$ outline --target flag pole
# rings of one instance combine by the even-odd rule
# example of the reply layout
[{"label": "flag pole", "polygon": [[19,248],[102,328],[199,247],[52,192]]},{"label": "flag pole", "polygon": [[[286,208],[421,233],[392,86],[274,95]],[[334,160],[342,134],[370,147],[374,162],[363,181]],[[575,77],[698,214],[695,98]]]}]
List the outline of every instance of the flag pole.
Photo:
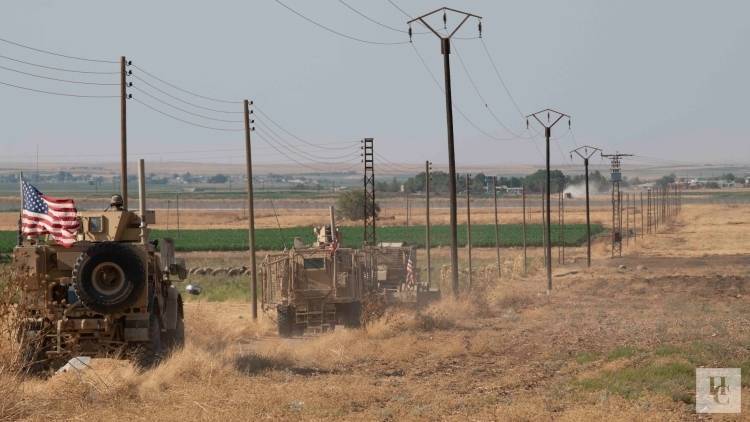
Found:
[{"label": "flag pole", "polygon": [[23,190],[23,174],[24,173],[20,172],[19,177],[19,186],[20,200],[21,204],[20,206],[18,219],[17,226],[17,246],[21,246],[23,242],[22,227],[22,217],[24,201]]}]

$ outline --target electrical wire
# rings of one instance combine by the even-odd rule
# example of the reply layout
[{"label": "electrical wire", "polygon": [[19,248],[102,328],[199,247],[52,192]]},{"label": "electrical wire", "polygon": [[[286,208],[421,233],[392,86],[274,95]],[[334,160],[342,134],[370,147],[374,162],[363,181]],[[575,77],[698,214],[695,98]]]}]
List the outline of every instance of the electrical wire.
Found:
[{"label": "electrical wire", "polygon": [[68,93],[64,93],[44,90],[32,88],[0,81],[0,84],[3,85],[20,89],[34,92],[47,94],[51,95],[72,97],[85,98],[119,98],[119,95],[91,95]]},{"label": "electrical wire", "polygon": [[67,55],[33,47],[23,44],[2,38],[0,38],[0,41],[20,47],[24,48],[38,52],[56,56],[65,58],[70,59],[82,61],[104,63],[110,63],[114,64],[119,63],[119,61],[96,59],[94,59]]},{"label": "electrical wire", "polygon": [[3,66],[0,65],[0,69],[17,73],[32,77],[43,79],[75,84],[93,85],[102,86],[116,86],[120,83],[103,83],[99,82],[77,81],[57,78],[40,75],[35,74]]},{"label": "electrical wire", "polygon": [[487,47],[485,42],[482,37],[481,43],[488,59],[501,85],[521,117],[525,117],[525,116],[515,99],[512,95],[500,73],[498,68]]},{"label": "electrical wire", "polygon": [[280,154],[288,159],[293,162],[303,167],[319,172],[325,172],[330,170],[322,170],[320,169],[297,160],[294,158],[288,155],[284,152],[280,150],[271,142],[270,142],[261,135],[256,137],[267,145],[271,147],[275,150]]},{"label": "electrical wire", "polygon": [[[460,116],[476,130],[483,135],[491,139],[501,141],[506,141],[510,139],[497,137],[489,133],[480,127],[475,123],[454,103],[453,108],[458,112]],[[424,58],[412,42],[412,47],[423,66],[427,71],[431,77],[434,82],[441,92],[445,92],[443,86],[439,82],[433,73],[429,68]]]},{"label": "electrical wire", "polygon": [[[376,20],[370,17],[347,3],[343,0],[338,0],[340,3],[355,13],[367,20],[377,25],[396,32],[409,34],[407,30],[399,29]],[[430,33],[426,31],[424,32],[414,32],[413,30],[412,35],[418,35],[427,34]]]},{"label": "electrical wire", "polygon": [[375,157],[380,159],[384,161],[385,163],[386,164],[380,163],[380,165],[394,169],[401,172],[412,172],[412,170],[407,169],[407,168],[393,162],[388,159],[381,154],[376,152],[374,154]]},{"label": "electrical wire", "polygon": [[172,104],[157,97],[151,94],[146,91],[141,89],[136,86],[133,86],[134,89],[142,93],[152,99],[158,102],[180,111],[194,116],[209,120],[221,122],[236,123],[242,123],[244,120],[235,120],[221,119],[207,116],[187,110]]},{"label": "electrical wire", "polygon": [[284,148],[292,154],[296,154],[299,156],[309,159],[314,162],[325,164],[333,162],[336,160],[340,160],[347,158],[351,159],[360,156],[356,151],[351,151],[343,155],[335,156],[320,156],[313,153],[302,150],[286,142],[273,130],[266,126],[256,126],[256,130],[263,128],[263,132],[270,138],[276,141],[280,146]]},{"label": "electrical wire", "polygon": [[240,104],[244,101],[238,100],[230,100],[211,97],[195,93],[195,92],[185,89],[167,81],[158,77],[139,66],[134,63],[132,66],[152,78],[160,82],[173,88],[183,92],[194,96],[200,98],[221,103],[234,104]]},{"label": "electrical wire", "polygon": [[356,37],[340,32],[322,24],[306,16],[287,5],[279,0],[273,0],[277,3],[296,15],[314,25],[329,32],[342,37],[352,40],[367,44],[378,45],[395,45],[408,44],[410,41],[396,42],[384,42],[368,40]]},{"label": "electrical wire", "polygon": [[388,0],[386,1],[399,11],[406,17],[410,19],[413,17],[403,9],[396,4],[392,0]]},{"label": "electrical wire", "polygon": [[212,130],[219,131],[240,132],[245,130],[243,129],[222,128],[211,126],[205,125],[197,123],[174,116],[168,113],[158,109],[152,106],[145,102],[134,97],[131,99],[153,111],[175,120],[194,126]]},{"label": "electrical wire", "polygon": [[513,135],[512,138],[503,138],[507,140],[520,139],[529,139],[521,135],[520,135],[506,126],[497,116],[495,112],[490,108],[488,104],[474,80],[469,71],[462,57],[462,56],[456,48],[454,43],[450,43],[454,46],[453,50],[456,54],[463,69],[467,77],[475,92],[483,104],[485,108],[489,113],[493,117],[497,123],[509,133]]},{"label": "electrical wire", "polygon": [[173,99],[196,108],[219,113],[232,114],[243,114],[243,111],[229,111],[216,109],[196,104],[175,96],[161,89],[150,83],[144,79],[135,74],[132,74],[131,77],[142,82],[153,89]]},{"label": "electrical wire", "polygon": [[[256,104],[252,107],[263,117],[270,122],[275,126],[288,135],[301,142],[304,144],[322,149],[339,149],[339,147],[327,146],[324,144],[316,144],[308,141],[302,138],[288,130],[284,127],[280,125],[277,121],[273,119],[266,113]],[[332,142],[328,144],[338,143],[343,144],[360,142],[358,141],[341,141],[337,142]]]},{"label": "electrical wire", "polygon": [[39,64],[18,59],[3,55],[0,55],[0,58],[31,66],[52,70],[74,73],[89,74],[118,74],[121,72],[117,71],[106,72],[104,71],[88,71],[73,69],[64,68],[44,65]]}]

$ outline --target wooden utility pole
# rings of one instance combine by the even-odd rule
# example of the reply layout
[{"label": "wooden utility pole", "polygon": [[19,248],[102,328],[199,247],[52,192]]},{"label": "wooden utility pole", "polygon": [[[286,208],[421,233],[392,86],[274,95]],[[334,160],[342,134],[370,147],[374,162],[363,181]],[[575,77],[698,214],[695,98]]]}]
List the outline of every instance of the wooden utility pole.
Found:
[{"label": "wooden utility pole", "polygon": [[501,266],[500,249],[500,238],[499,223],[498,208],[497,185],[497,177],[494,175],[492,184],[494,199],[494,214],[495,232],[496,254],[496,259],[498,275],[498,278],[500,278],[502,274]]},{"label": "wooden utility pole", "polygon": [[430,169],[431,165],[430,161],[425,161],[425,192],[426,196],[425,213],[426,221],[425,240],[425,244],[427,259],[427,273],[428,287],[431,287],[431,236],[430,213],[430,194],[431,174]]},{"label": "wooden utility pole", "polygon": [[561,233],[561,248],[562,252],[561,263],[564,264],[565,262],[565,197],[563,192],[561,192],[561,229],[560,227]]},{"label": "wooden utility pole", "polygon": [[629,246],[630,230],[629,206],[629,193],[626,193],[625,204],[625,215],[626,227],[625,234],[626,242],[626,246]]},{"label": "wooden utility pole", "polygon": [[527,273],[527,231],[526,198],[525,185],[522,185],[522,224],[523,258],[523,267],[524,277]]},{"label": "wooden utility pole", "polygon": [[640,207],[641,227],[641,237],[643,240],[645,232],[643,208],[644,203],[643,198],[643,193],[641,190],[640,195]]},{"label": "wooden utility pole", "polygon": [[251,102],[243,100],[244,112],[244,120],[245,138],[246,160],[247,186],[248,219],[250,263],[251,277],[252,305],[252,318],[257,321],[258,315],[258,295],[255,238],[254,206],[253,189],[252,155],[251,150],[251,133],[253,129],[250,125],[250,111],[249,107]]},{"label": "wooden utility pole", "polygon": [[562,198],[563,194],[561,190],[558,193],[558,230],[559,228],[558,237],[558,264],[562,264],[562,205]]},{"label": "wooden utility pole", "polygon": [[120,63],[120,88],[121,94],[120,98],[121,108],[121,143],[120,147],[121,157],[121,178],[120,189],[123,202],[123,209],[128,210],[127,163],[127,137],[126,110],[127,92],[126,87],[127,65],[126,58],[122,55]]},{"label": "wooden utility pole", "polygon": [[[450,70],[450,39],[471,16],[481,21],[481,16],[443,7],[408,21],[410,39],[411,37],[411,24],[418,21],[440,39],[441,51],[443,55],[443,61],[445,81],[444,88],[446,107],[446,112],[448,151],[450,210],[451,258],[451,278],[454,297],[459,295],[459,290],[457,212],[457,196],[456,187],[457,177],[455,167],[454,133],[453,122],[452,88]],[[444,36],[432,27],[427,21],[430,16],[443,11],[444,26],[447,20],[446,15],[447,11],[464,16],[458,25]]]},{"label": "wooden utility pole", "polygon": [[591,267],[591,242],[590,219],[590,204],[589,181],[589,159],[597,152],[602,153],[601,149],[596,147],[586,145],[577,148],[571,151],[571,160],[572,158],[572,154],[575,153],[584,160],[585,176],[586,200],[586,214],[587,236],[587,266]]},{"label": "wooden utility pole", "polygon": [[468,288],[471,289],[472,285],[472,248],[471,225],[471,215],[470,198],[471,182],[470,175],[468,172],[466,175],[466,199],[467,221],[467,241],[468,263]]},{"label": "wooden utility pole", "polygon": [[[548,231],[543,228],[546,227],[545,206],[545,188],[542,188],[541,197],[541,220],[542,228],[543,242],[542,246],[544,251],[545,267],[547,266],[548,261],[551,261],[551,247],[548,251],[549,242],[549,238],[547,235]],[[550,291],[548,283],[548,291],[548,295]]]}]

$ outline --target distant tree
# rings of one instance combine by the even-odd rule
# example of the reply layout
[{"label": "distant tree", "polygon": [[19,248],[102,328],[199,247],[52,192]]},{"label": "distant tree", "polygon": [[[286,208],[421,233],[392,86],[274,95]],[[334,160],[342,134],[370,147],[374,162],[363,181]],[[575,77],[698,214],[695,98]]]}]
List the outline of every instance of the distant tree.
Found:
[{"label": "distant tree", "polygon": [[[337,199],[336,211],[339,216],[352,220],[364,220],[364,194],[360,191],[345,191],[340,194]],[[381,211],[379,205],[375,202],[375,216]],[[372,211],[369,209],[372,205],[368,204],[368,211]]]},{"label": "distant tree", "polygon": [[727,181],[732,182],[736,181],[736,176],[732,173],[727,173],[722,176],[722,179]]},{"label": "distant tree", "polygon": [[229,180],[228,176],[221,174],[216,174],[216,175],[209,177],[207,181],[209,183],[216,184],[220,184],[227,183]]},{"label": "distant tree", "polygon": [[676,178],[675,174],[671,174],[662,177],[655,182],[655,185],[659,187],[664,187],[670,184],[675,182]]},{"label": "distant tree", "polygon": [[[539,170],[534,173],[524,178],[524,182],[528,190],[535,192],[541,192],[546,186],[546,170]],[[556,193],[564,189],[566,185],[566,179],[564,174],[559,170],[551,170],[550,175],[551,193]]]}]

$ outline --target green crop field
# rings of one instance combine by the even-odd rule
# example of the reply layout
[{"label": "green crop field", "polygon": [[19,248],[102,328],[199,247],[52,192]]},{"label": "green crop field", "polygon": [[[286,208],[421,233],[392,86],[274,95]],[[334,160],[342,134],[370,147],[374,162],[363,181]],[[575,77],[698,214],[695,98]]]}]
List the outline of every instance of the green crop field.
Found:
[{"label": "green crop field", "polygon": [[[178,251],[227,251],[246,250],[248,244],[247,231],[242,229],[210,229],[208,230],[182,230],[179,234],[175,231],[156,230],[152,232],[151,238],[171,237],[175,239]],[[259,250],[279,250],[291,246],[295,237],[301,238],[305,244],[311,244],[314,240],[313,230],[310,226],[280,229],[256,229],[256,244]],[[378,240],[384,242],[404,242],[408,244],[423,247],[425,242],[425,226],[397,226],[395,227],[377,227]],[[473,225],[472,230],[472,245],[478,247],[490,247],[495,245],[494,225]],[[507,247],[522,246],[523,242],[522,226],[517,224],[500,226],[501,245]],[[586,236],[586,229],[584,224],[565,225],[564,240],[566,245],[573,246],[584,244]],[[362,227],[342,227],[344,247],[358,247],[362,244],[363,231]],[[447,246],[450,242],[449,225],[432,226],[432,246]],[[527,225],[527,245],[539,247],[542,243],[542,225]],[[16,241],[16,233],[12,231],[0,231],[0,252],[6,253],[11,251]],[[458,237],[460,247],[466,245],[466,226],[459,226]],[[560,226],[552,225],[552,237],[553,245],[559,244]],[[592,235],[600,234],[603,230],[601,225],[592,225]]]}]

